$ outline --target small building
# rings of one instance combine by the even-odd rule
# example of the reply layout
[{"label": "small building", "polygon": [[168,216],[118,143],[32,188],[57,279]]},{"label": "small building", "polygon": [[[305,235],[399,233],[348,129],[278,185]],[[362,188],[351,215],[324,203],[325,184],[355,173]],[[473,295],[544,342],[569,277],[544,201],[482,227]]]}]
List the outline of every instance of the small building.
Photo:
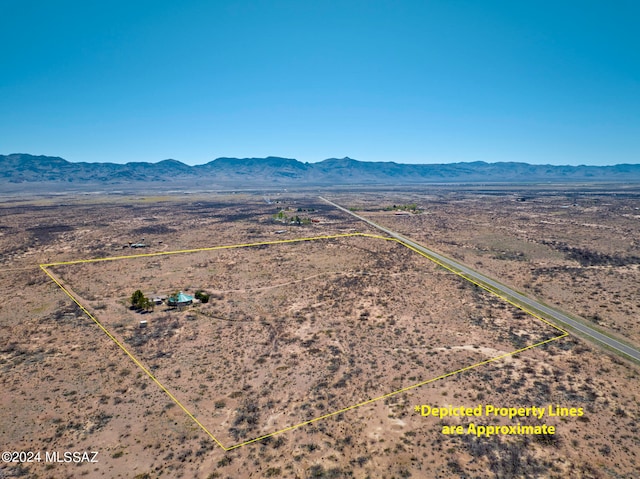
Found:
[{"label": "small building", "polygon": [[146,328],[148,324],[147,320],[141,320],[139,324],[139,327],[142,328]]},{"label": "small building", "polygon": [[170,306],[177,307],[189,305],[193,304],[194,297],[183,293],[181,290],[180,292],[173,296],[168,296],[168,305]]},{"label": "small building", "polygon": [[148,246],[145,244],[145,240],[143,237],[140,242],[136,243],[129,242],[129,247],[132,248],[144,248]]},{"label": "small building", "polygon": [[163,304],[166,299],[167,301],[167,296],[155,296],[152,300],[155,305],[159,305]]}]

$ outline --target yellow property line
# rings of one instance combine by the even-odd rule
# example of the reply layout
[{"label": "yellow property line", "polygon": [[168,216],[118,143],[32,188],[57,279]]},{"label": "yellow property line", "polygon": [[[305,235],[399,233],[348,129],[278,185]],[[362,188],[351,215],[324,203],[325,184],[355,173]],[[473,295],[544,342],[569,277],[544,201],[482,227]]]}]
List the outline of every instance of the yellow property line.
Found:
[{"label": "yellow property line", "polygon": [[195,423],[221,447],[224,449],[224,447],[220,441],[212,435],[174,395],[134,356],[88,311],[58,280],[55,276],[48,271],[44,265],[40,265],[41,269],[80,307],[83,312],[89,316],[116,345],[129,356],[140,369],[159,386],[161,390],[167,394]]},{"label": "yellow property line", "polygon": [[309,241],[325,239],[332,239],[357,236],[365,236],[361,233],[346,233],[341,234],[313,237],[277,240],[243,244],[227,245],[172,251],[164,252],[144,253],[132,255],[119,256],[69,261],[49,263],[40,265],[42,267],[79,264],[106,261],[110,261],[136,258],[160,256],[218,250],[259,246]]},{"label": "yellow property line", "polygon": [[383,237],[378,235],[362,234],[363,236],[387,240],[388,241],[394,241],[402,245],[428,259],[449,271],[466,280],[503,300],[508,303],[563,333],[563,337],[569,334],[568,332],[550,322],[521,305],[514,302],[505,296],[483,284],[471,278],[463,273],[452,268],[433,257],[432,257],[396,238]]},{"label": "yellow property line", "polygon": [[[543,318],[484,285],[472,279],[398,239],[363,233],[348,233],[342,234],[251,243],[210,247],[164,252],[147,253],[131,255],[49,263],[38,265],[49,277],[89,318],[93,320],[104,333],[176,404],[220,447],[225,451],[231,450],[325,419],[428,384],[519,353],[551,342],[566,337],[569,333],[554,325]],[[47,268],[53,266],[80,264],[96,262],[159,256],[187,253],[280,244],[329,239],[352,237],[365,237],[397,242],[462,278],[472,283],[561,332],[562,335],[492,358],[477,363],[442,375],[359,403],[282,429],[226,448],[153,374],[79,302]]]},{"label": "yellow property line", "polygon": [[501,355],[442,375],[383,395],[324,415],[283,429],[224,449],[231,450],[273,436],[277,435],[320,420],[325,419],[380,400],[388,398],[393,396],[425,385],[469,370],[519,353],[565,337],[569,333],[565,333],[564,335],[556,337]]}]

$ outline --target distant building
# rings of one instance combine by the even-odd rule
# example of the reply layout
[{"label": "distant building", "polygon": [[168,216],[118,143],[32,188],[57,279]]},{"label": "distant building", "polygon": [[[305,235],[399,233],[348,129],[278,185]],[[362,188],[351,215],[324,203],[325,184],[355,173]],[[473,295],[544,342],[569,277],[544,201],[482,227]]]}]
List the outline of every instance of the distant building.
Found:
[{"label": "distant building", "polygon": [[136,243],[133,243],[129,242],[129,247],[132,248],[144,248],[147,246],[143,237],[140,242]]}]

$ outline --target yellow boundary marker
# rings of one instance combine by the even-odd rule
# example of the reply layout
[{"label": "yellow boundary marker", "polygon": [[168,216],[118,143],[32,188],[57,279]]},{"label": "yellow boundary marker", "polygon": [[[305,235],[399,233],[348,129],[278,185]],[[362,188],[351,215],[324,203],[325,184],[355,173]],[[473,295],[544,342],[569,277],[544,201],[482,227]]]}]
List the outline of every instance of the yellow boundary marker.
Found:
[{"label": "yellow boundary marker", "polygon": [[122,344],[70,293],[53,274],[48,271],[44,265],[40,265],[44,272],[75,302],[88,317],[92,319],[113,342],[132,359],[134,363],[166,393],[172,401],[176,404],[210,437],[222,448],[226,449],[222,443],[210,432],[198,420],[156,377],[132,354]]},{"label": "yellow boundary marker", "polygon": [[346,237],[361,236],[368,236],[362,233],[347,233],[343,234],[331,235],[313,237],[289,239],[232,245],[225,245],[210,247],[172,251],[168,251],[151,253],[144,253],[132,255],[119,256],[60,262],[49,263],[39,265],[42,267],[79,264],[137,258],[161,256],[178,254],[193,253],[207,251],[212,251],[224,249],[229,249],[279,244],[329,239],[334,239]]},{"label": "yellow boundary marker", "polygon": [[[478,367],[543,345],[568,336],[568,332],[554,325],[537,314],[516,303],[483,284],[476,281],[398,239],[383,236],[364,233],[348,233],[343,234],[269,241],[181,250],[99,258],[48,263],[38,265],[45,273],[114,343],[191,419],[224,451],[228,451],[272,437],[298,428],[396,395],[425,385]],[[139,258],[161,256],[219,250],[291,243],[329,239],[347,238],[348,237],[364,237],[396,242],[417,253],[447,270],[492,294],[559,331],[560,335],[493,358],[488,359],[413,385],[393,391],[315,418],[227,447],[222,444],[139,360],[89,312],[48,268],[54,266],[81,264]]]}]

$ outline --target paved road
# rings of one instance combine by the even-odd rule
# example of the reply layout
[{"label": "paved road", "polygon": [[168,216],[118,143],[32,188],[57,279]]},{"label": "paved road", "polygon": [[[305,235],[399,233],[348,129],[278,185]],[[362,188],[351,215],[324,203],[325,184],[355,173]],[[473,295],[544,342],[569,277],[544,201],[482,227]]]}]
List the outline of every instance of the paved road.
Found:
[{"label": "paved road", "polygon": [[436,259],[449,267],[459,271],[468,277],[485,284],[509,297],[516,303],[542,313],[547,319],[561,327],[565,325],[574,330],[584,337],[596,343],[603,344],[622,355],[640,362],[640,350],[622,343],[603,334],[586,325],[571,318],[561,312],[540,303],[519,293],[504,285],[447,257],[441,255],[403,236],[353,212],[325,198],[319,197],[324,201],[370,225],[392,237]]}]

